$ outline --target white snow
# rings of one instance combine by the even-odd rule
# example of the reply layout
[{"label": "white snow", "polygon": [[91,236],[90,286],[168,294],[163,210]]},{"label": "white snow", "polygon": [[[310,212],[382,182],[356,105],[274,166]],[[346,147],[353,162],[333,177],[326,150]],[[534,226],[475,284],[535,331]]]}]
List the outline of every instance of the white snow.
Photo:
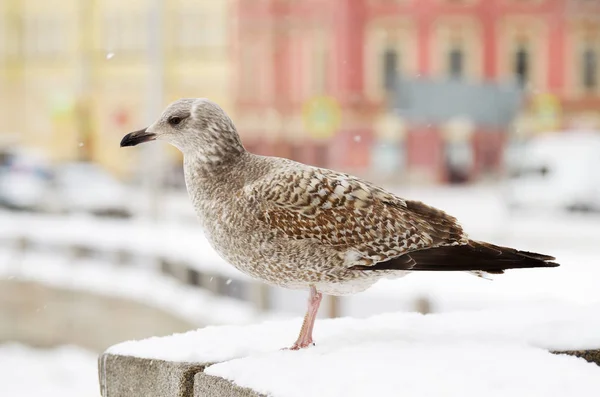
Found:
[{"label": "white snow", "polygon": [[370,396],[401,396],[405,397],[440,396],[494,396],[529,397],[533,396],[558,397],[581,395],[592,395],[600,386],[600,368],[575,357],[553,356],[543,350],[519,345],[500,343],[485,343],[463,340],[455,343],[415,342],[397,341],[352,345],[334,351],[306,352],[278,352],[250,357],[212,366],[205,371],[209,374],[226,378],[241,386],[269,395],[280,397],[321,396],[333,397]]},{"label": "white snow", "polygon": [[558,396],[584,394],[600,387],[600,367],[575,358],[551,355],[547,350],[564,350],[600,348],[600,305],[564,305],[539,305],[533,308],[460,312],[430,315],[391,313],[360,320],[350,318],[318,321],[315,327],[316,346],[302,351],[280,351],[294,341],[302,320],[270,322],[257,325],[210,327],[174,336],[126,342],[109,348],[108,353],[184,362],[223,362],[209,367],[206,372],[270,395],[285,396],[325,395],[330,396],[398,395],[409,396],[438,395],[479,395]]},{"label": "white snow", "polygon": [[57,397],[99,397],[99,391],[97,373],[97,359],[96,354],[74,346],[65,346],[49,350],[36,349],[18,344],[0,345],[0,395],[7,397],[30,397],[34,396]]},{"label": "white snow", "polygon": [[9,251],[0,250],[0,278],[33,281],[62,288],[87,291],[110,296],[118,296],[130,299],[165,310],[198,325],[215,324],[247,324],[261,317],[249,304],[229,298],[215,296],[205,290],[184,285],[173,279],[164,276],[150,268],[117,266],[101,259],[74,260],[59,254],[31,252],[22,256],[11,256]]},{"label": "white snow", "polygon": [[[498,342],[529,345],[550,350],[600,349],[600,304],[588,305],[556,304],[540,304],[532,307],[470,311],[425,315],[414,313],[391,313],[374,316],[367,319],[346,318],[329,320],[318,320],[315,326],[315,339],[318,343],[317,348],[310,351],[318,352],[322,349],[333,351],[347,345],[355,345],[372,341],[430,342],[435,343],[467,340],[494,343]],[[301,319],[276,321],[253,325],[209,327],[173,336],[125,342],[111,347],[108,351],[112,353],[172,361],[212,362],[273,351],[292,344],[300,328]]]}]

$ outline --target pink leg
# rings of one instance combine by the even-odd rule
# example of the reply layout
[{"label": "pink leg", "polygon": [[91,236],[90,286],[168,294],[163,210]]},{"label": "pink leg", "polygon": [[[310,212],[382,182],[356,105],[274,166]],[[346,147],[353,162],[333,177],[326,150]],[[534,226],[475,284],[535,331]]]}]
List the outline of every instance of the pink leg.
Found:
[{"label": "pink leg", "polygon": [[322,293],[318,292],[314,286],[311,286],[308,302],[308,307],[298,339],[291,348],[291,350],[298,350],[302,348],[305,348],[313,344],[312,333],[317,314],[322,298]]}]

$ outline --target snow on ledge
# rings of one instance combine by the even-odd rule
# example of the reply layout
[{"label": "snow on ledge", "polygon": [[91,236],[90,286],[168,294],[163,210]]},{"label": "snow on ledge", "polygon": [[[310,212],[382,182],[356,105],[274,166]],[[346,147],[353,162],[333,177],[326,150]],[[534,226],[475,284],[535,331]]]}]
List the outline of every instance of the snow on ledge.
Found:
[{"label": "snow on ledge", "polygon": [[[318,318],[314,334],[316,346],[307,350],[317,352],[332,352],[351,345],[375,342],[424,342],[438,344],[442,342],[458,343],[462,341],[492,343],[498,342],[532,346],[548,350],[575,350],[600,349],[600,304],[583,306],[567,304],[559,305],[540,304],[518,310],[513,309],[455,312],[425,315],[414,313],[392,313],[379,315],[366,319],[345,318],[328,320]],[[274,321],[251,325],[211,326],[181,334],[120,343],[108,349],[106,353],[169,361],[209,363],[271,352],[289,346],[295,340],[301,324],[301,319]]]},{"label": "snow on ledge", "polygon": [[335,352],[330,351],[289,353],[276,353],[239,359],[211,366],[204,370],[206,374],[226,379],[238,386],[248,388],[263,395],[282,397],[319,396],[336,397],[388,396],[417,397],[427,396],[464,397],[496,396],[527,397],[533,396],[556,397],[594,395],[600,386],[600,369],[597,365],[572,356],[553,355],[540,349],[502,342],[474,342],[463,340],[454,343],[411,341],[374,342],[348,346]]},{"label": "snow on ledge", "polygon": [[385,314],[361,320],[348,318],[331,320],[318,320],[315,329],[316,346],[302,351],[280,351],[292,343],[300,326],[300,320],[269,322],[257,325],[210,327],[174,336],[126,342],[111,347],[106,353],[171,361],[215,363],[206,369],[207,374],[222,377],[259,392],[275,396],[338,395],[404,395],[531,395],[558,396],[583,394],[600,388],[600,368],[575,357],[551,355],[546,351],[600,349],[600,304],[587,306],[545,305],[517,310],[494,310],[426,315],[401,313]]}]

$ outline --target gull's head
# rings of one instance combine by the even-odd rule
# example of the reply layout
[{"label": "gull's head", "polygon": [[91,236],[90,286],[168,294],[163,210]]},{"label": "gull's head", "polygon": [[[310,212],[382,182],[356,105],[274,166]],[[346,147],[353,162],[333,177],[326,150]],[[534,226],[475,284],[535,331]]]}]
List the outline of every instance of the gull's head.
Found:
[{"label": "gull's head", "polygon": [[216,103],[204,98],[187,98],[177,100],[168,106],[159,119],[147,128],[127,134],[121,142],[121,147],[134,146],[148,141],[159,140],[165,141],[176,147],[186,155],[198,156],[201,161],[212,162],[222,162],[229,156],[243,153],[244,150],[234,124],[227,114]]}]

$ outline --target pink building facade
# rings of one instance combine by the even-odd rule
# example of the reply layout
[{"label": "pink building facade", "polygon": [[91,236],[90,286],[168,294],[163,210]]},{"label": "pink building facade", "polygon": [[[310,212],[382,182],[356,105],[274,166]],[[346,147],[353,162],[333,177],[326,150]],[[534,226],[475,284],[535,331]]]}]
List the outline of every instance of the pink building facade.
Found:
[{"label": "pink building facade", "polygon": [[[448,168],[448,147],[466,147],[462,162],[466,179],[473,180],[500,172],[502,167],[502,151],[510,136],[523,136],[575,127],[600,128],[600,2],[579,0],[236,0],[233,30],[233,55],[235,67],[235,113],[247,146],[255,152],[290,157],[308,163],[393,179],[408,177],[423,181],[444,182],[451,178]],[[390,78],[455,79],[474,84],[489,82],[515,83],[523,87],[525,101],[517,117],[501,128],[466,120],[450,120],[446,122],[416,122],[391,115],[390,79]],[[306,112],[310,102],[326,97],[335,104],[323,111],[333,114],[330,128],[314,131],[310,127],[310,119],[317,116]]]}]

